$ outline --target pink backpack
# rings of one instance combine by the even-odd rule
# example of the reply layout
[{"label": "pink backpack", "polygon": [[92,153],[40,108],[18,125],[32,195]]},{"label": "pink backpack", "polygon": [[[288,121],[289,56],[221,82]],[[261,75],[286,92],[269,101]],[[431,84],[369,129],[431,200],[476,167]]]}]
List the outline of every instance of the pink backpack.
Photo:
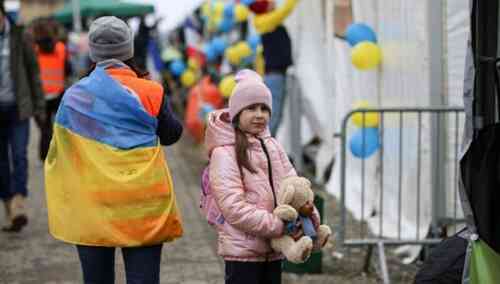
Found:
[{"label": "pink backpack", "polygon": [[209,176],[209,166],[206,166],[202,172],[201,181],[200,206],[202,213],[206,218],[208,223],[213,226],[224,223],[224,218],[214,199],[213,195],[211,191]]}]

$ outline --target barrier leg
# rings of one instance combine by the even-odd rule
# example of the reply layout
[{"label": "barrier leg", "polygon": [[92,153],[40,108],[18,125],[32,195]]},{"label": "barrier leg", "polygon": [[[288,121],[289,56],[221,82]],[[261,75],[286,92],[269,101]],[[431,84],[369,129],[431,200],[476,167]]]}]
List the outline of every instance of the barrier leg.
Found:
[{"label": "barrier leg", "polygon": [[380,273],[384,284],[390,284],[389,274],[388,271],[386,259],[385,254],[384,245],[382,242],[378,242],[377,245],[379,262],[380,266]]}]

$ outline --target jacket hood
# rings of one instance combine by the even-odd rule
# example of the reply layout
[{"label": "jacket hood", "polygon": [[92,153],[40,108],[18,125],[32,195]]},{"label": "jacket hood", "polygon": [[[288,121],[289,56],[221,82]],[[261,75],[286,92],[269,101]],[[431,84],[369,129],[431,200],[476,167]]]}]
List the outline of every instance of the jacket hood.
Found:
[{"label": "jacket hood", "polygon": [[[229,109],[224,109],[218,110],[211,112],[208,116],[206,129],[205,136],[205,147],[207,151],[209,158],[214,148],[222,146],[233,145],[235,144],[235,131],[233,126],[230,120]],[[265,131],[264,131],[256,137],[252,135],[247,135],[248,138],[251,145],[260,143],[257,138],[262,138],[264,139],[270,137],[270,132],[267,127]]]}]

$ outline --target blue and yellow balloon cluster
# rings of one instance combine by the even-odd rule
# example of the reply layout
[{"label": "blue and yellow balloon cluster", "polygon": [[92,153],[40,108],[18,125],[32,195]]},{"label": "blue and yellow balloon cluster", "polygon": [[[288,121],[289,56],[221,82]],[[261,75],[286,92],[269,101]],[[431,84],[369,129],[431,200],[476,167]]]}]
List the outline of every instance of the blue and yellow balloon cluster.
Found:
[{"label": "blue and yellow balloon cluster", "polygon": [[377,44],[377,38],[375,32],[368,25],[361,23],[353,23],[347,28],[345,36],[346,39],[353,48],[351,51],[351,63],[357,68],[361,70],[369,70],[378,66],[382,60],[382,53],[380,48]]},{"label": "blue and yellow balloon cluster", "polygon": [[232,30],[236,23],[240,23],[246,21],[250,13],[248,8],[246,2],[252,2],[250,1],[243,1],[239,3],[226,3],[220,0],[213,1],[207,1],[203,4],[202,9],[202,15],[205,21],[206,27],[210,32],[228,32]]},{"label": "blue and yellow balloon cluster", "polygon": [[[349,144],[351,152],[354,156],[361,159],[365,159],[373,155],[381,146],[379,136],[380,136],[379,131],[380,116],[378,112],[356,112],[351,116],[351,120],[358,129],[353,134],[350,138]],[[369,109],[371,105],[366,101],[359,101],[355,104],[354,109]]]}]

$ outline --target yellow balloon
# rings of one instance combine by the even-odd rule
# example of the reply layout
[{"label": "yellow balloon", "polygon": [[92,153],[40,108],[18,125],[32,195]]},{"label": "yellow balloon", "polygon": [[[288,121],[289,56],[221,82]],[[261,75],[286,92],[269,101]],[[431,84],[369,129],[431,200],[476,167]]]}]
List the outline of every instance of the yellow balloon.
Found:
[{"label": "yellow balloon", "polygon": [[197,59],[193,57],[192,57],[188,59],[188,67],[194,70],[195,71],[199,70],[200,66],[200,65]]},{"label": "yellow balloon", "polygon": [[234,65],[239,65],[241,61],[242,58],[240,57],[237,49],[233,46],[228,48],[227,48],[225,52],[225,56],[229,62],[230,63]]},{"label": "yellow balloon", "polygon": [[262,53],[258,53],[256,56],[256,58],[254,64],[254,68],[256,72],[262,76],[264,75],[265,71],[265,60]]},{"label": "yellow balloon", "polygon": [[382,53],[379,47],[375,43],[364,41],[355,45],[351,52],[351,58],[352,64],[356,67],[361,70],[366,70],[374,68],[381,62],[382,57]]},{"label": "yellow balloon", "polygon": [[245,5],[241,4],[236,4],[234,10],[234,17],[236,22],[241,22],[246,21],[249,15],[249,10]]},{"label": "yellow balloon", "polygon": [[202,15],[208,17],[210,16],[211,12],[211,8],[210,1],[206,1],[202,6]]},{"label": "yellow balloon", "polygon": [[240,58],[244,58],[252,55],[252,50],[248,43],[244,41],[241,41],[237,43],[234,48],[235,48]]},{"label": "yellow balloon", "polygon": [[221,93],[223,97],[228,98],[232,95],[232,92],[236,84],[235,78],[234,75],[229,75],[225,77],[224,77],[219,84],[219,90]]},{"label": "yellow balloon", "polygon": [[196,81],[196,77],[195,73],[191,70],[186,70],[181,76],[181,82],[184,87],[191,87]]},{"label": "yellow balloon", "polygon": [[207,22],[207,30],[210,32],[215,32],[217,29],[219,25],[222,20],[222,17],[209,17],[209,20]]},{"label": "yellow balloon", "polygon": [[[363,113],[359,112],[360,113],[356,113],[351,116],[352,122],[358,127],[363,128],[367,128],[378,127],[379,125],[380,117],[378,112],[367,112]],[[368,109],[370,108],[370,104],[366,101],[364,100],[360,100],[362,101],[358,101],[354,106],[354,109]]]},{"label": "yellow balloon", "polygon": [[225,9],[224,3],[221,1],[216,1],[213,5],[213,11],[215,15],[215,17],[219,17],[222,18],[224,11],[224,7]]}]

